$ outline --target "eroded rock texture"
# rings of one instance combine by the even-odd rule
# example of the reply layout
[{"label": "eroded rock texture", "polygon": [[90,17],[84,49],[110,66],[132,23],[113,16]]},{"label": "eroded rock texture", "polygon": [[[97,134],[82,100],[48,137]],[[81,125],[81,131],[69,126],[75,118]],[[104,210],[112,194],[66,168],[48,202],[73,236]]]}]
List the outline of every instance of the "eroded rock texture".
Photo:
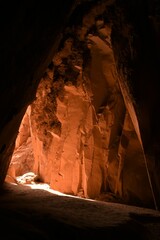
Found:
[{"label": "eroded rock texture", "polygon": [[[140,62],[144,71],[146,65],[141,62],[143,55],[147,49],[148,43],[141,49],[143,42],[141,26],[145,35],[148,28],[146,21],[147,13],[143,0],[137,5],[131,1],[127,3],[122,1],[107,1],[97,2],[99,3],[85,2],[79,5],[71,17],[68,25],[64,32],[63,37],[58,49],[41,80],[36,95],[36,100],[30,105],[29,122],[29,138],[31,142],[30,149],[34,156],[34,164],[30,167],[30,171],[34,171],[40,178],[54,189],[64,192],[91,198],[99,198],[100,194],[110,192],[125,202],[144,206],[157,207],[160,188],[158,174],[159,163],[154,153],[154,147],[157,143],[157,137],[153,136],[149,128],[153,126],[153,118],[150,107],[154,105],[155,99],[151,101],[150,106],[146,106],[149,95],[143,89],[144,79],[138,71]],[[151,86],[149,76],[146,81],[147,89]],[[132,13],[133,9],[138,11],[136,20]],[[158,79],[155,72],[155,84]],[[146,60],[147,65],[151,62]],[[158,58],[154,58],[155,63]]]}]

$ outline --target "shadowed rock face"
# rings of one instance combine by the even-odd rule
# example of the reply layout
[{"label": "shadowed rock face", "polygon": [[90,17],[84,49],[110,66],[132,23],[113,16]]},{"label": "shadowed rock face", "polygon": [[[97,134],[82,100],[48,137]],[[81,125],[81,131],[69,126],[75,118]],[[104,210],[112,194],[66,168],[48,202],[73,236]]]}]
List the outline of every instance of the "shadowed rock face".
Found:
[{"label": "shadowed rock face", "polygon": [[[52,188],[64,192],[91,198],[98,198],[101,193],[109,191],[129,203],[154,207],[154,194],[157,200],[160,192],[158,172],[159,166],[157,146],[159,142],[159,128],[153,108],[158,104],[157,89],[158,70],[156,66],[158,59],[155,53],[158,46],[154,43],[158,36],[158,21],[156,16],[152,16],[155,22],[151,24],[147,17],[152,8],[143,1],[138,3],[122,1],[105,1],[100,2],[85,1],[79,5],[64,28],[62,36],[58,35],[58,26],[62,26],[64,22],[62,16],[58,22],[49,9],[47,17],[41,18],[41,4],[37,9],[30,9],[28,5],[19,7],[26,10],[22,18],[26,28],[32,15],[28,15],[27,10],[39,14],[34,18],[36,30],[29,34],[21,32],[22,23],[17,20],[18,41],[13,30],[13,44],[18,48],[9,66],[14,77],[10,90],[13,107],[3,108],[5,112],[10,108],[11,119],[6,121],[8,115],[4,115],[1,121],[8,122],[2,133],[2,140],[10,141],[8,148],[5,143],[1,146],[2,164],[2,182],[8,167],[15,140],[20,122],[28,105],[33,99],[36,92],[36,98],[31,105],[28,116],[29,120],[26,126],[24,117],[20,130],[19,138],[19,150],[16,149],[15,154],[27,144],[28,149],[25,156],[21,156],[22,163],[28,158],[30,170],[39,175],[44,182],[49,183]],[[23,174],[23,170],[16,167],[16,174]],[[152,25],[154,23],[155,37],[150,36],[153,29]],[[17,111],[13,117],[11,113],[15,106]],[[15,80],[18,84],[14,87]],[[51,31],[54,24],[54,32]],[[19,83],[23,76],[23,82]],[[154,132],[150,131],[153,126]],[[44,8],[43,13],[48,10]],[[12,160],[16,161],[14,155]],[[18,66],[18,73],[15,71]],[[28,27],[28,32],[32,29]],[[157,131],[155,131],[154,121]],[[27,34],[26,38],[22,35]]]},{"label": "shadowed rock face", "polygon": [[70,0],[66,2],[58,1],[53,8],[49,5],[35,2],[37,1],[32,1],[32,3],[25,1],[16,5],[16,3],[11,3],[9,7],[7,3],[1,3],[1,18],[0,27],[1,31],[0,50],[1,85],[0,92],[0,110],[1,114],[0,121],[0,185],[3,182],[10,160],[11,155],[14,148],[14,144],[18,131],[19,126],[27,107],[34,99],[38,83],[53,55],[57,48],[57,44],[60,40],[62,31],[68,17],[75,1]]}]

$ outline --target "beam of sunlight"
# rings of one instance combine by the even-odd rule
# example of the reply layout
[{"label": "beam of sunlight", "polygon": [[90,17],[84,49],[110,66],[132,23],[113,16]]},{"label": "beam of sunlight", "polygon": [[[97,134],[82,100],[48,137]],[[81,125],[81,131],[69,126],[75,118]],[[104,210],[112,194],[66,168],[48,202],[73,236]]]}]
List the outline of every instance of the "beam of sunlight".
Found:
[{"label": "beam of sunlight", "polygon": [[[49,185],[44,183],[40,184],[36,184],[37,183],[33,184],[24,184],[24,186],[30,187],[32,189],[38,189],[46,191],[55,195],[62,196],[64,196],[72,198],[76,198],[88,201],[96,201],[96,200],[85,198],[84,198],[77,196],[63,193],[59,191],[52,189],[51,189]],[[21,185],[23,185],[22,183]]]}]

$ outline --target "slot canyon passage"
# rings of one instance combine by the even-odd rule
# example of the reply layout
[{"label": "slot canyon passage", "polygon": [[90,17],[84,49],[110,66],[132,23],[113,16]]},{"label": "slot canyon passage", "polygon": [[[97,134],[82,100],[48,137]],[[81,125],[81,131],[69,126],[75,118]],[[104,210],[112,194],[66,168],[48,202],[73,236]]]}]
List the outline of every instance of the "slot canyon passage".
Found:
[{"label": "slot canyon passage", "polygon": [[160,239],[160,151],[159,87],[160,71],[159,65],[160,59],[160,4],[158,0],[81,0],[53,1],[52,7],[48,2],[24,1],[20,3],[11,3],[9,9],[7,3],[1,3],[1,8],[0,73],[0,174],[0,212],[1,226],[0,239],[85,239],[90,238],[99,239],[103,238],[111,240],[122,239],[156,240]]}]

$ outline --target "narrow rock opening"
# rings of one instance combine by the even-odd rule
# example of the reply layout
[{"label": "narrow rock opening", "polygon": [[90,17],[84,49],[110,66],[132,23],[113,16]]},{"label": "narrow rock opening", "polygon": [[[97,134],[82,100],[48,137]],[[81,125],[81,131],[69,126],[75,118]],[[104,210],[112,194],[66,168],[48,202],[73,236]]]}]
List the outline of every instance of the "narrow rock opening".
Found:
[{"label": "narrow rock opening", "polygon": [[[68,194],[79,196],[86,198],[120,202],[137,205],[155,207],[155,201],[148,166],[144,152],[137,118],[135,110],[135,103],[130,93],[128,83],[125,76],[130,74],[128,62],[124,62],[126,56],[122,56],[122,66],[118,65],[117,55],[115,55],[115,50],[117,46],[115,42],[119,33],[115,36],[115,31],[119,31],[116,17],[120,15],[117,9],[117,15],[113,12],[114,6],[112,1],[104,1],[92,5],[86,13],[85,10],[80,20],[77,15],[77,21],[73,21],[72,16],[70,23],[63,33],[63,37],[58,50],[45,72],[41,80],[37,90],[36,99],[28,108],[20,126],[15,148],[6,179],[6,181],[18,181],[25,183],[40,181],[49,185],[52,189]],[[125,41],[127,47],[124,55],[127,54],[132,58],[134,57],[130,35],[132,34],[132,28],[129,24],[123,28],[123,37],[121,41]],[[124,20],[121,14],[121,21]]]}]

